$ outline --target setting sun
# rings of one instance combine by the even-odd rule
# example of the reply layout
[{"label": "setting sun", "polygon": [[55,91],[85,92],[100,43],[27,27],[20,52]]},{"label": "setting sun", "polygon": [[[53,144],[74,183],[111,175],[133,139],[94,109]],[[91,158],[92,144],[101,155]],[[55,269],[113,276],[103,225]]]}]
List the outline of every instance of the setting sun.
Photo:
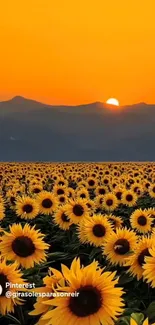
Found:
[{"label": "setting sun", "polygon": [[106,103],[112,105],[119,106],[119,101],[118,100],[114,98],[111,98],[107,100]]}]

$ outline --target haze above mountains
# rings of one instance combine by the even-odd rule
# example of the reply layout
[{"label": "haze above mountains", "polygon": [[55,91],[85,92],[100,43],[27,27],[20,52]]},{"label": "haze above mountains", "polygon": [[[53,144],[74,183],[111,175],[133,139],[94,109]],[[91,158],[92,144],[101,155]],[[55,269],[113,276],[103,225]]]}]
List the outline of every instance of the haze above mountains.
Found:
[{"label": "haze above mountains", "polygon": [[150,105],[143,103],[123,107],[113,108],[108,105],[98,102],[85,105],[73,106],[51,106],[17,96],[10,100],[0,103],[0,161],[65,161],[143,161],[155,161],[154,140],[155,142],[155,105]]}]

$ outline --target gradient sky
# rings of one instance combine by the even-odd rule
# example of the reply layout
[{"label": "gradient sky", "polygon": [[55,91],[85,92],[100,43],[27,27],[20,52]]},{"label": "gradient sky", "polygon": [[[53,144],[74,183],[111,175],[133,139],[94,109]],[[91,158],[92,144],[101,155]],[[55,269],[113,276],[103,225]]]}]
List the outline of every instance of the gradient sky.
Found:
[{"label": "gradient sky", "polygon": [[132,0],[128,1],[122,0],[80,0],[76,1],[70,0],[7,0],[1,1],[0,10],[0,100],[5,100],[16,95],[23,96],[52,104],[79,104],[97,101],[105,102],[110,96],[118,99],[122,105],[140,102],[155,103],[155,25],[154,21],[155,5],[155,0]]}]

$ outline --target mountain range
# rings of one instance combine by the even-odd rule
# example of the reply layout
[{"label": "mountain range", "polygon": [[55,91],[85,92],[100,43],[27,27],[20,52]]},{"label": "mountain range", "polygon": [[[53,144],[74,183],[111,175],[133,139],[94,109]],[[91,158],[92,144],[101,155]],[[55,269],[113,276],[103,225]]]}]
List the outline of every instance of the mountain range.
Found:
[{"label": "mountain range", "polygon": [[36,101],[17,96],[7,101],[0,102],[0,161],[50,161],[54,162],[91,161],[155,161],[155,153],[154,149],[155,135],[155,105],[150,105],[143,103],[121,107],[115,107],[99,102],[76,106],[53,106],[40,103]]}]

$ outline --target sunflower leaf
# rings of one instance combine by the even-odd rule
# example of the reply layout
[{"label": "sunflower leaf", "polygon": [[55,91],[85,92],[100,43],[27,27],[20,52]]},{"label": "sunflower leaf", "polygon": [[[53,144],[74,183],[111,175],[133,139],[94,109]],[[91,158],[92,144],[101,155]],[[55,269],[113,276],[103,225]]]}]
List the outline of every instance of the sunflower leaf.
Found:
[{"label": "sunflower leaf", "polygon": [[126,273],[125,273],[121,275],[119,279],[119,284],[121,285],[134,281],[134,278],[130,276]]},{"label": "sunflower leaf", "polygon": [[152,301],[146,310],[146,314],[149,318],[151,320],[155,318],[155,301],[153,301],[153,303]]},{"label": "sunflower leaf", "polygon": [[138,325],[141,325],[144,319],[144,315],[141,313],[132,313],[131,315],[131,319],[132,318],[136,321]]},{"label": "sunflower leaf", "polygon": [[16,318],[13,316],[9,314],[8,313],[5,317],[13,321],[14,323],[15,321],[14,325],[15,324],[21,325],[20,321]]},{"label": "sunflower leaf", "polygon": [[124,316],[126,317],[122,317],[117,321],[116,325],[130,325],[130,316]]},{"label": "sunflower leaf", "polygon": [[125,316],[129,316],[130,314],[130,317],[133,312],[134,311],[136,313],[140,312],[140,309],[138,308],[126,308],[123,314]]}]

